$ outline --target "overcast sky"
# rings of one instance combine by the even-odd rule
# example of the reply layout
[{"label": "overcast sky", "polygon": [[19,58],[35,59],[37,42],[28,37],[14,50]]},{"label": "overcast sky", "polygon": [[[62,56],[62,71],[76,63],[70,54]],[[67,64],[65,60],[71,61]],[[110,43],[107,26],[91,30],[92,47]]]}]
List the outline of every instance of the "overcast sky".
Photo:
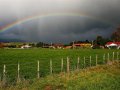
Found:
[{"label": "overcast sky", "polygon": [[[104,37],[109,37],[111,34],[119,24],[120,22],[120,0],[0,0],[0,29],[1,29],[7,25],[8,25],[24,18],[31,17],[36,15],[40,15],[49,14],[52,16],[47,17],[30,20],[29,22],[25,22],[8,29],[7,31],[1,32],[0,33],[0,39],[5,39],[10,40],[14,39],[18,40],[31,41],[36,41],[53,42],[67,42],[75,40],[87,40],[85,39],[91,40],[95,39],[97,35],[100,35]],[[53,15],[54,12],[54,14],[59,14],[57,15]],[[69,14],[73,14],[72,16]]]}]

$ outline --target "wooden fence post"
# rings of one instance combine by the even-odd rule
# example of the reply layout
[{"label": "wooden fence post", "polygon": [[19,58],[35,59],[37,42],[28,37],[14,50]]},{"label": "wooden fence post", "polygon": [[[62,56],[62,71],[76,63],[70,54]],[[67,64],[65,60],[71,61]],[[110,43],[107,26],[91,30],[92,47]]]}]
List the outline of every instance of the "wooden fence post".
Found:
[{"label": "wooden fence post", "polygon": [[119,52],[117,52],[117,60],[119,60]]},{"label": "wooden fence post", "polygon": [[113,51],[112,60],[116,59],[114,57],[115,53]]},{"label": "wooden fence post", "polygon": [[90,55],[90,68],[92,66],[91,63],[91,59],[92,59]]},{"label": "wooden fence post", "polygon": [[86,58],[84,56],[84,69],[86,66]]},{"label": "wooden fence post", "polygon": [[39,65],[39,60],[38,62],[37,73],[37,77],[39,80],[40,77],[40,75],[39,70],[40,72]]},{"label": "wooden fence post", "polygon": [[18,62],[18,66],[17,70],[18,68],[17,72],[18,70],[17,82],[18,84],[20,81],[20,66]]},{"label": "wooden fence post", "polygon": [[105,65],[106,56],[104,53],[103,58],[103,62]]},{"label": "wooden fence post", "polygon": [[64,65],[63,58],[61,60],[61,72],[63,72]]},{"label": "wooden fence post", "polygon": [[67,73],[71,72],[70,71],[70,66],[69,63],[70,65],[69,59],[67,56]]},{"label": "wooden fence post", "polygon": [[77,65],[77,70],[79,70],[80,66],[79,68],[80,62],[80,58],[78,56]]},{"label": "wooden fence post", "polygon": [[4,63],[3,70],[3,77],[6,76],[6,65]]},{"label": "wooden fence post", "polygon": [[0,83],[2,79],[1,73],[0,76]]},{"label": "wooden fence post", "polygon": [[50,60],[50,73],[51,75],[53,71],[52,68],[52,60]]},{"label": "wooden fence post", "polygon": [[96,55],[96,67],[98,64],[98,55]]},{"label": "wooden fence post", "polygon": [[109,62],[110,61],[110,57],[108,52],[108,57],[107,62]]},{"label": "wooden fence post", "polygon": [[4,63],[3,70],[3,80],[2,81],[4,86],[6,83],[6,65]]}]

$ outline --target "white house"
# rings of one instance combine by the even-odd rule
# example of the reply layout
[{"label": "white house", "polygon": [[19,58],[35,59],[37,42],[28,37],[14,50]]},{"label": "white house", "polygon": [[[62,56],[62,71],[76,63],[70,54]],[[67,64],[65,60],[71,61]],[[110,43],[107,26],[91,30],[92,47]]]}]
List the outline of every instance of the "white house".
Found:
[{"label": "white house", "polygon": [[120,49],[120,42],[108,42],[106,43],[108,44],[104,45],[110,49],[112,47],[117,47],[115,48]]},{"label": "white house", "polygon": [[23,49],[26,48],[30,48],[32,47],[28,45],[24,45],[20,47]]}]

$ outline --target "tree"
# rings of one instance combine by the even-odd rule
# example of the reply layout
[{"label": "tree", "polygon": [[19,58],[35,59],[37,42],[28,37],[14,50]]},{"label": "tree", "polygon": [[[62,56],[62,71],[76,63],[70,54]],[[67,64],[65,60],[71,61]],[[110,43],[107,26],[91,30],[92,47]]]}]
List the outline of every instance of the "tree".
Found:
[{"label": "tree", "polygon": [[43,47],[44,43],[42,42],[40,42],[36,44],[36,47]]},{"label": "tree", "polygon": [[117,31],[113,32],[111,37],[112,41],[118,42],[119,40],[120,42],[120,26],[115,30]]},{"label": "tree", "polygon": [[89,43],[89,40],[86,40],[85,43]]},{"label": "tree", "polygon": [[104,40],[102,36],[97,36],[96,42],[98,46],[99,45],[104,46]]},{"label": "tree", "polygon": [[93,46],[94,50],[96,48],[102,48],[99,46],[105,46],[106,43],[110,41],[108,38],[104,38],[101,36],[97,36],[96,40],[93,41]]},{"label": "tree", "polygon": [[32,43],[28,45],[31,45],[29,46],[36,47],[36,44],[34,43]]}]

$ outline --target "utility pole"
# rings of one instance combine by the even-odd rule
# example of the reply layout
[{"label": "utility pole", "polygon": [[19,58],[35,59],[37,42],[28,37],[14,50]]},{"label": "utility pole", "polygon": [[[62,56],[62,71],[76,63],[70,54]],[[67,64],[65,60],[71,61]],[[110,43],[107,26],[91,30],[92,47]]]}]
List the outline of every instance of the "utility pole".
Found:
[{"label": "utility pole", "polygon": [[51,43],[51,48],[52,46],[52,41]]},{"label": "utility pole", "polygon": [[74,48],[74,40],[73,42],[73,50]]},{"label": "utility pole", "polygon": [[90,47],[93,47],[93,39],[92,42],[92,46]]}]

